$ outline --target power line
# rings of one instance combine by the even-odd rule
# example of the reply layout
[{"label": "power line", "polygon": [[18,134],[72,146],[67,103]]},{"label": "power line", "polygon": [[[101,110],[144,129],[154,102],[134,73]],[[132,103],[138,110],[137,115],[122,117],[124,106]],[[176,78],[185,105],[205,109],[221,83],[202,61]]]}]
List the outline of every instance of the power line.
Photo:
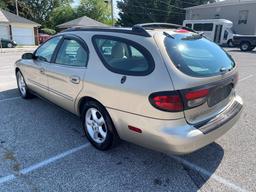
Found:
[{"label": "power line", "polygon": [[200,5],[198,4],[189,2],[182,0],[178,0],[181,2],[192,5],[196,6]]},{"label": "power line", "polygon": [[178,7],[172,4],[169,4],[164,1],[160,0],[159,1],[159,2],[171,7],[185,11],[184,10],[184,8]]},{"label": "power line", "polygon": [[[147,15],[151,14],[149,15],[157,15],[166,16],[166,14],[164,13],[146,13]],[[145,15],[145,13],[132,12],[128,12],[128,14],[134,14],[141,15]],[[180,15],[185,13],[172,12],[170,12],[175,14],[173,15]]]},{"label": "power line", "polygon": [[[148,10],[162,12],[169,13],[179,13],[173,11],[167,11],[159,9],[153,8],[149,8],[136,5],[131,5],[131,7],[135,7],[142,8]],[[178,14],[186,14],[184,13],[180,13]]]}]

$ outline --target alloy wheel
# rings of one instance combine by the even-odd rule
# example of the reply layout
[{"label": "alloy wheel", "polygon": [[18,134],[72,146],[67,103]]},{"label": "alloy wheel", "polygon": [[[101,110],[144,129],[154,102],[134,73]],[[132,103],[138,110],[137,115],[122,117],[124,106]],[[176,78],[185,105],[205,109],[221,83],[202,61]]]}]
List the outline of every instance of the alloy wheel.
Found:
[{"label": "alloy wheel", "polygon": [[86,128],[90,136],[96,143],[100,144],[104,142],[107,136],[107,128],[105,120],[101,113],[95,108],[89,108],[86,113],[85,118],[85,122]]},{"label": "alloy wheel", "polygon": [[23,96],[26,96],[26,86],[23,76],[22,77],[21,73],[18,72],[17,76],[18,78],[17,77],[18,81],[18,86],[20,91]]}]

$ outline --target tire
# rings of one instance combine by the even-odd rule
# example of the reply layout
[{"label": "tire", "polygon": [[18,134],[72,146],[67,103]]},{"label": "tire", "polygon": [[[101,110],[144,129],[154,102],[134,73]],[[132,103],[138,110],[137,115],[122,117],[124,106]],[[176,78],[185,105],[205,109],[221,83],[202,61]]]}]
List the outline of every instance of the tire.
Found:
[{"label": "tire", "polygon": [[19,70],[16,74],[16,76],[17,84],[20,95],[23,99],[28,99],[33,97],[33,96],[30,92],[25,81],[24,77],[20,71]]},{"label": "tire", "polygon": [[106,110],[102,105],[95,101],[89,101],[84,104],[83,108],[82,117],[83,126],[85,134],[92,145],[99,150],[105,151],[111,148],[117,144],[119,140],[119,138],[113,123],[110,116]]},{"label": "tire", "polygon": [[250,48],[252,48],[250,43],[248,42],[242,42],[240,45],[240,50],[244,52],[251,51],[252,49]]},{"label": "tire", "polygon": [[229,47],[234,47],[234,45],[232,40],[228,40],[227,44],[228,46]]},{"label": "tire", "polygon": [[7,46],[9,48],[13,48],[13,44],[12,43],[8,43]]}]

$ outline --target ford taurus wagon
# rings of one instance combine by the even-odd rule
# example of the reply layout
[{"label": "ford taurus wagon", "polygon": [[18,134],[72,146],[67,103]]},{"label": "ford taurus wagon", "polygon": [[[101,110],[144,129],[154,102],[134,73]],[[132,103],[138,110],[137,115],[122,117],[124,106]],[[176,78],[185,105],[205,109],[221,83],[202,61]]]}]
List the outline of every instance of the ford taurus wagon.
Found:
[{"label": "ford taurus wagon", "polygon": [[101,150],[107,150],[116,144],[121,139],[156,150],[167,153],[183,154],[192,152],[213,142],[228,131],[236,122],[241,114],[243,103],[241,98],[236,94],[235,89],[238,78],[237,66],[231,56],[216,44],[206,39],[203,35],[184,27],[172,24],[156,23],[135,25],[131,28],[73,28],[62,32],[45,42],[33,53],[26,53],[15,63],[17,82],[21,97],[26,99],[34,95],[38,95],[81,117],[82,122],[85,133],[92,145]]}]

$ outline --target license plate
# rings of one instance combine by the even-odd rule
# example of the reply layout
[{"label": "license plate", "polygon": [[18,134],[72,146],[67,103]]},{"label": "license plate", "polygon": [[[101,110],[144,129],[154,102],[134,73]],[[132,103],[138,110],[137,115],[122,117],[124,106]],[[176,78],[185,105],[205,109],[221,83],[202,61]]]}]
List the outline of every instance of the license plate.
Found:
[{"label": "license plate", "polygon": [[212,90],[209,97],[208,96],[208,100],[207,102],[209,107],[211,107],[217,104],[228,97],[230,94],[233,88],[233,85],[231,84],[224,86],[216,88],[217,89]]}]

